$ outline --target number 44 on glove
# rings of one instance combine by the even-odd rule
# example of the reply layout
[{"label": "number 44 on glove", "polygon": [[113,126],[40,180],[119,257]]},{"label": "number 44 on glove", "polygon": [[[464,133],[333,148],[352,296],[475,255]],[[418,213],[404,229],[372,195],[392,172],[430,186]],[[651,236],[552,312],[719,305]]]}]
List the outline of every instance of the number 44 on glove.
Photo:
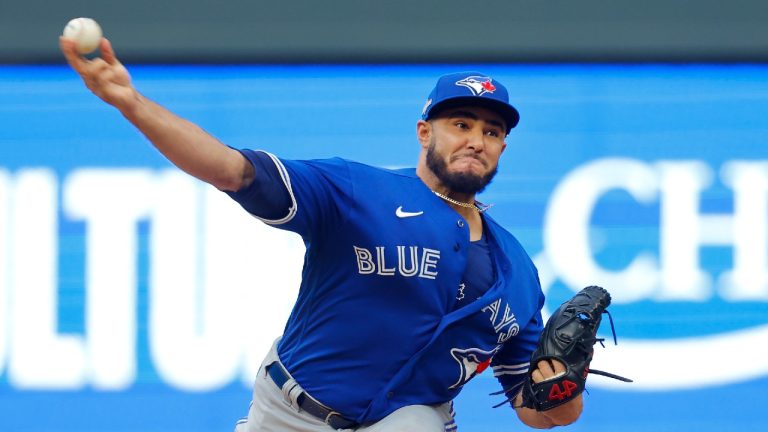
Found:
[{"label": "number 44 on glove", "polygon": [[531,357],[531,370],[542,360],[556,359],[566,367],[565,373],[538,383],[533,382],[530,373],[523,385],[522,396],[522,406],[535,409],[539,411],[545,411],[565,403],[577,397],[584,390],[587,373],[602,375],[627,382],[631,380],[609,373],[588,368],[594,353],[593,347],[596,342],[602,343],[604,339],[597,338],[596,335],[603,313],[609,314],[615,344],[616,337],[611,316],[606,310],[611,301],[610,294],[603,288],[596,286],[590,286],[583,289],[559,307],[550,317],[540,337],[538,346]]}]

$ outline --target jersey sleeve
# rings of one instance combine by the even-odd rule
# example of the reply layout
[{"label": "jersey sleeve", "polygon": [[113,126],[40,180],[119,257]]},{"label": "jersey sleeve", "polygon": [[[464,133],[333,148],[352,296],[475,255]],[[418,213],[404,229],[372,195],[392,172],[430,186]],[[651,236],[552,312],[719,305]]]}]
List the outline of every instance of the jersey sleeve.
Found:
[{"label": "jersey sleeve", "polygon": [[522,328],[517,336],[509,340],[493,359],[491,365],[495,376],[500,383],[505,394],[509,398],[513,398],[521,389],[530,367],[531,356],[537,346],[540,335],[543,329],[543,322],[540,310],[531,320],[526,327]]},{"label": "jersey sleeve", "polygon": [[290,216],[294,203],[283,179],[283,174],[280,170],[278,164],[274,161],[273,156],[265,152],[249,150],[238,150],[253,166],[256,174],[253,181],[248,187],[236,192],[225,192],[253,216],[269,224],[279,223],[284,219]]},{"label": "jersey sleeve", "polygon": [[307,241],[334,230],[345,222],[352,204],[353,189],[348,162],[340,158],[317,160],[293,160],[281,159],[269,153],[242,149],[242,154],[251,161],[257,171],[255,180],[249,187],[229,195],[251,214],[265,223],[283,229],[298,233]]}]

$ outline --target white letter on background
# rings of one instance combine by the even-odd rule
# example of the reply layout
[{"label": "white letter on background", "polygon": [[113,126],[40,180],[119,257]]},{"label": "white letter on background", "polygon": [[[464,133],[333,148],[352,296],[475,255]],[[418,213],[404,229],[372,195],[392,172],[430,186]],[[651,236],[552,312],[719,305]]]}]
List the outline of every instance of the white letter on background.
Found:
[{"label": "white letter on background", "polygon": [[[239,234],[218,238],[207,236],[204,230],[209,214],[200,182],[180,172],[166,171],[156,184],[157,200],[151,221],[150,324],[151,331],[150,348],[158,373],[171,384],[184,390],[203,391],[224,385],[235,377],[243,357],[244,342],[241,337],[245,334],[237,324],[240,301],[226,278],[226,265],[221,273],[212,270],[227,246],[244,240]],[[223,220],[217,220],[222,224],[228,224]]]},{"label": "white letter on background", "polygon": [[95,388],[115,390],[124,389],[134,382],[136,374],[136,329],[137,255],[137,221],[148,214],[151,197],[151,173],[146,170],[89,170],[77,170],[64,183],[64,208],[72,219],[86,221],[86,337],[90,379]]},{"label": "white letter on background", "polygon": [[648,203],[657,198],[657,187],[656,172],[645,163],[633,159],[614,158],[597,160],[576,168],[564,178],[553,193],[545,216],[544,229],[544,243],[546,252],[558,276],[570,286],[580,288],[584,286],[597,284],[612,287],[613,301],[628,302],[648,297],[657,284],[657,266],[651,253],[640,253],[625,270],[609,272],[594,261],[589,239],[590,220],[594,208],[601,196],[611,190],[620,189],[625,190],[641,203]]},{"label": "white letter on background", "polygon": [[[298,236],[268,227],[249,215],[226,195],[179,172],[170,171],[162,175],[157,185],[158,199],[152,219],[150,293],[150,348],[157,371],[170,384],[186,390],[201,391],[224,385],[240,377],[250,385],[263,355],[267,352],[273,340],[281,334],[296,295],[301,269],[303,245]],[[287,236],[295,253],[286,259],[285,246]]]},{"label": "white letter on background", "polygon": [[733,161],[724,165],[722,169],[723,182],[731,187],[734,192],[733,236],[734,258],[733,270],[722,275],[720,295],[729,300],[768,300],[768,161]]},{"label": "white letter on background", "polygon": [[79,336],[57,334],[58,283],[57,278],[58,229],[57,216],[56,176],[49,170],[38,169],[22,171],[17,176],[12,196],[11,219],[14,225],[11,234],[11,254],[14,261],[11,281],[12,289],[11,355],[9,361],[9,382],[21,389],[77,389],[85,385],[85,356],[83,342]]},{"label": "white letter on background", "polygon": [[[700,244],[727,244],[729,218],[723,218],[713,215],[700,215],[699,208],[701,191],[710,184],[712,176],[710,168],[702,162],[694,161],[682,161],[680,162],[659,162],[657,166],[660,178],[661,200],[661,268],[662,288],[656,297],[661,300],[677,300],[700,301],[708,299],[711,295],[712,278],[700,268],[699,257]],[[723,236],[723,227],[727,228]]]}]

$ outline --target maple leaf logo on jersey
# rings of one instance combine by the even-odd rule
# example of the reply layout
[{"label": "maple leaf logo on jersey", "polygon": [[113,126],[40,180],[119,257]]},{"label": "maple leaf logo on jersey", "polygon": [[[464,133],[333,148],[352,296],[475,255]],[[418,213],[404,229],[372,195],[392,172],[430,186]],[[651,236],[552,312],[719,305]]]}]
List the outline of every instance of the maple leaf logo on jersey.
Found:
[{"label": "maple leaf logo on jersey", "polygon": [[455,83],[456,85],[461,86],[468,88],[472,92],[474,96],[480,96],[486,93],[493,93],[496,89],[492,82],[492,79],[488,77],[478,76],[471,76],[463,79]]},{"label": "maple leaf logo on jersey", "polygon": [[463,349],[453,348],[450,352],[452,356],[458,363],[460,367],[460,376],[456,383],[448,388],[451,389],[462,386],[467,382],[477,375],[481,373],[489,366],[493,356],[499,349],[498,347],[491,351],[487,351],[476,348]]}]

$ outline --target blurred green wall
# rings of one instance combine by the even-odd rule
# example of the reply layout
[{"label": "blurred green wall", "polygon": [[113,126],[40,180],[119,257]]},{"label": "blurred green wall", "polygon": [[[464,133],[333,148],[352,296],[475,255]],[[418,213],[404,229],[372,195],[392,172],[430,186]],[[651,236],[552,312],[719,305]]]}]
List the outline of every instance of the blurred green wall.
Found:
[{"label": "blurred green wall", "polygon": [[616,0],[378,0],[291,0],[273,1],[251,0],[143,0],[121,1],[97,0],[0,0],[0,63],[45,63],[62,61],[57,48],[57,37],[70,17],[89,16],[100,22],[124,61],[158,63],[271,62],[451,62],[648,61],[768,61],[768,2],[757,0],[648,0],[632,2]]}]

